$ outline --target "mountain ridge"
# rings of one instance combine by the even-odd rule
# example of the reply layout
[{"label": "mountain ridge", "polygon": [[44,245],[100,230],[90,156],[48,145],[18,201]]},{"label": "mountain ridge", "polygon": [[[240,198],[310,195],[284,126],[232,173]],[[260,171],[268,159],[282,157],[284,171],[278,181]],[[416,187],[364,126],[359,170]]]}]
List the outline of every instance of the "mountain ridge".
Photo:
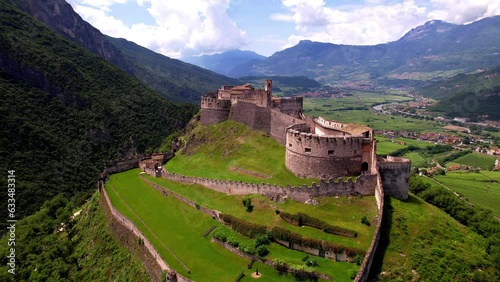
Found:
[{"label": "mountain ridge", "polygon": [[369,82],[376,84],[391,85],[391,80],[402,81],[406,79],[419,83],[431,80],[439,80],[463,72],[470,72],[480,68],[491,68],[496,66],[496,62],[500,61],[500,16],[487,18],[465,25],[455,25],[439,21],[430,21],[409,31],[398,40],[386,43],[368,46],[345,45],[310,41],[306,40],[300,41],[297,45],[275,53],[263,61],[253,61],[237,66],[231,76],[236,77],[255,75],[303,75],[317,80],[323,83],[341,84],[346,81]]}]

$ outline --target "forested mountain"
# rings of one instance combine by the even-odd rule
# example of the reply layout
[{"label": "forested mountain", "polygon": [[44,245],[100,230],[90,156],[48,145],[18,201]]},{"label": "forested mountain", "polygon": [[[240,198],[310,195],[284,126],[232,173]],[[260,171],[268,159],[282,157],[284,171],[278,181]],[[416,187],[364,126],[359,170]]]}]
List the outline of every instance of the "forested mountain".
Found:
[{"label": "forested mountain", "polygon": [[213,71],[225,75],[230,76],[233,69],[237,66],[245,63],[252,60],[262,60],[266,59],[266,57],[251,51],[231,50],[217,54],[197,56],[192,56],[181,58],[185,61],[193,64]]},{"label": "forested mountain", "polygon": [[389,85],[422,85],[422,81],[433,80],[441,80],[459,73],[470,72],[479,69],[492,68],[497,66],[500,59],[500,16],[483,19],[467,25],[456,25],[436,20],[428,22],[421,26],[414,28],[397,41],[371,46],[356,46],[314,42],[306,40],[300,42],[295,46],[276,53],[265,60],[248,62],[237,67],[231,75],[237,77],[252,75],[303,75],[327,83],[341,83],[347,81],[370,81],[374,83]]},{"label": "forested mountain", "polygon": [[[83,199],[93,190],[99,173],[104,167],[105,161],[150,151],[160,146],[163,138],[183,127],[197,110],[195,105],[179,105],[165,99],[133,77],[82,47],[53,32],[30,16],[1,0],[0,5],[0,114],[2,121],[0,132],[0,167],[2,171],[15,170],[17,188],[15,197],[17,206],[16,217],[21,218],[38,210],[44,202],[59,194],[67,198]],[[1,209],[6,210],[7,200],[1,202]]]},{"label": "forested mountain", "polygon": [[135,76],[165,97],[175,101],[197,103],[200,96],[207,92],[218,88],[222,85],[237,85],[242,83],[238,81],[187,63],[161,55],[124,39],[116,39],[105,36],[97,29],[82,19],[65,0],[50,0],[42,1],[20,0],[9,0],[25,11],[44,23],[54,31],[77,43],[127,72]]}]

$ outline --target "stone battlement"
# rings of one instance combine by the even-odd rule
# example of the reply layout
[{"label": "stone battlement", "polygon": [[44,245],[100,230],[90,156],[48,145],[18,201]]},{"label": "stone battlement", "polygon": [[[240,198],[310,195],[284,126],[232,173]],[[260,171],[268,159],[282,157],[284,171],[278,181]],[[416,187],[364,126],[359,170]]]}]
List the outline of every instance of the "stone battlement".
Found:
[{"label": "stone battlement", "polygon": [[213,109],[230,110],[231,106],[231,102],[228,100],[220,100],[216,98],[208,97],[201,97],[201,108],[206,109]]},{"label": "stone battlement", "polygon": [[[359,195],[371,196],[375,194],[375,188],[377,179],[377,175],[361,175],[354,182],[351,176],[345,181],[341,178],[325,180],[320,180],[319,184],[314,183],[310,186],[305,185],[297,186],[293,186],[288,185],[284,187],[267,183],[256,184],[238,181],[220,180],[181,175],[167,172],[163,170],[160,176],[166,179],[177,182],[191,184],[197,184],[218,192],[236,195],[261,194],[275,201],[280,201],[286,198],[301,202],[305,202],[316,197]],[[157,177],[152,171],[148,171],[152,176]]]}]

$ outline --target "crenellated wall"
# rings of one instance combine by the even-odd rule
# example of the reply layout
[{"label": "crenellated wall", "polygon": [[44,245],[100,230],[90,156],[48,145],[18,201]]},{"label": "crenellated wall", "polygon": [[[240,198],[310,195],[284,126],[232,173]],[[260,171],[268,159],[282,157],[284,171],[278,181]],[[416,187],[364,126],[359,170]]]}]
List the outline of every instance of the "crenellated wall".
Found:
[{"label": "crenellated wall", "polygon": [[[305,202],[315,197],[337,196],[360,195],[374,195],[377,175],[361,175],[354,182],[351,177],[344,181],[340,178],[336,179],[331,179],[327,181],[321,179],[319,184],[314,183],[310,186],[305,185],[292,187],[288,185],[285,187],[263,183],[257,184],[241,182],[218,180],[181,175],[162,171],[162,177],[176,182],[201,185],[207,188],[223,193],[236,195],[259,194],[263,195],[273,200],[278,201],[288,198],[300,202]],[[151,176],[155,176],[154,171],[147,171]]]},{"label": "crenellated wall", "polygon": [[202,97],[201,100],[200,123],[205,124],[214,124],[222,122],[228,119],[231,106],[231,102],[228,100],[220,100],[216,98],[210,97]]},{"label": "crenellated wall", "polygon": [[272,106],[275,110],[287,115],[297,118],[300,118],[300,114],[302,113],[303,107],[303,97],[284,97],[280,98],[276,98],[272,100]]},{"label": "crenellated wall", "polygon": [[289,115],[275,110],[271,110],[271,118],[270,135],[281,144],[285,146],[286,140],[286,134],[287,128],[293,125],[302,124],[306,125],[303,120],[299,118],[295,118]]},{"label": "crenellated wall", "polygon": [[285,163],[287,168],[296,175],[300,177],[312,177],[325,179],[349,175],[358,175],[362,173],[363,151],[363,145],[372,142],[362,137],[340,137],[322,136],[297,130],[297,127],[293,126],[287,130],[285,147],[286,147]]},{"label": "crenellated wall", "polygon": [[409,182],[411,171],[411,161],[407,159],[397,157],[387,156],[387,159],[381,158],[377,158],[377,165],[378,169],[381,179],[384,190],[386,194],[401,200],[405,200],[409,198],[408,197]]}]

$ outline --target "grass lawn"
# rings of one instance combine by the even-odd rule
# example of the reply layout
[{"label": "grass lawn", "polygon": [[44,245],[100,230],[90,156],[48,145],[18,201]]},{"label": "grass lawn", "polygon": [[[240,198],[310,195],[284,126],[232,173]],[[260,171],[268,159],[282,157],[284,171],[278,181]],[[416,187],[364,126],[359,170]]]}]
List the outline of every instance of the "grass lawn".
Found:
[{"label": "grass lawn", "polygon": [[[400,149],[407,147],[406,145],[403,145],[389,141],[376,141],[378,142],[376,143],[377,149],[376,153],[382,155],[389,155],[394,152]],[[377,140],[380,138],[378,137],[377,137]]]},{"label": "grass lawn", "polygon": [[248,129],[245,125],[231,121],[227,121],[216,125],[198,125],[188,137],[184,137],[187,142],[187,148],[185,148],[166,164],[166,169],[170,172],[192,176],[224,180],[242,181],[252,183],[269,183],[283,186],[292,185],[310,184],[314,181],[320,182],[316,179],[304,179],[297,177],[285,167],[285,147],[281,145],[272,138],[267,136],[262,132]]},{"label": "grass lawn", "polygon": [[411,160],[411,163],[413,167],[420,167],[424,166],[428,163],[426,159],[421,156],[418,152],[410,152],[403,155],[403,157]]},{"label": "grass lawn", "polygon": [[[355,247],[366,250],[370,245],[374,230],[374,224],[369,227],[361,223],[361,219],[365,214],[368,219],[374,220],[377,213],[376,200],[372,197],[353,198],[342,197],[336,198],[332,197],[320,198],[318,206],[309,205],[287,200],[283,203],[274,203],[262,195],[252,195],[253,212],[249,213],[244,210],[246,209],[242,204],[242,200],[244,196],[228,195],[208,189],[198,185],[192,185],[176,183],[162,178],[155,178],[145,175],[150,180],[156,183],[190,199],[199,204],[255,223],[268,225],[269,227],[278,226],[285,228],[305,236],[333,242],[347,246]],[[323,231],[310,227],[299,227],[287,223],[274,213],[276,209],[290,213],[295,213],[302,212],[311,215],[324,221],[330,224],[356,231],[359,235],[355,238],[350,238],[324,233]]]},{"label": "grass lawn", "polygon": [[478,167],[479,167],[484,170],[492,169],[491,168],[495,162],[496,158],[495,156],[491,156],[477,153],[473,152],[474,153],[471,153],[456,159],[453,162],[469,166]]},{"label": "grass lawn", "polygon": [[486,171],[478,173],[463,171],[459,171],[455,172],[447,172],[445,176],[439,175],[434,176],[434,179],[467,198],[469,202],[490,210],[498,217],[500,217],[500,172],[494,172]]},{"label": "grass lawn", "polygon": [[[296,281],[291,274],[281,276],[272,268],[261,263],[255,263],[252,270],[247,269],[248,260],[242,258],[228,251],[216,244],[210,242],[211,236],[201,237],[205,232],[214,225],[228,233],[239,237],[239,241],[245,243],[251,243],[255,241],[239,235],[206,215],[172,197],[165,197],[147,185],[138,175],[140,171],[136,169],[112,175],[106,184],[106,188],[113,204],[119,211],[133,221],[140,230],[145,234],[169,265],[185,277],[198,281],[233,281],[243,269],[245,276],[241,281],[247,281],[254,280],[249,276],[257,267],[263,275],[259,281]],[[256,207],[252,213],[245,212],[240,197],[229,196],[192,185],[183,185],[172,182],[170,188],[179,193],[184,190],[185,195],[203,205],[217,203],[228,207],[231,212],[233,207],[236,215],[246,215],[245,219],[249,220],[255,217],[254,222],[263,223],[264,217],[268,215],[284,223],[278,225],[289,226],[274,214],[274,209],[264,212],[264,203],[269,204],[268,199],[254,198],[253,203]],[[360,268],[356,264],[335,262],[331,260],[318,257],[309,256],[319,263],[317,271],[332,276],[337,281],[346,281],[351,274]],[[291,250],[273,243],[269,247],[270,252],[269,259],[279,258],[291,264],[302,264],[301,259],[307,254]],[[284,204],[284,209],[290,212],[300,211],[307,212],[307,208],[315,208],[311,206],[300,207],[290,201]],[[318,212],[325,218],[330,205],[343,204],[339,202],[334,204],[321,200],[321,206],[326,210]],[[322,235],[336,238],[341,236],[330,235],[315,229],[292,226],[304,230],[310,229]],[[373,197],[365,197],[359,204],[374,200]],[[356,238],[347,240],[352,241],[354,245],[358,246],[356,241],[365,235],[361,235]],[[191,270],[191,275],[186,271],[178,259]],[[197,189],[204,189],[205,196],[198,193]],[[373,228],[366,228],[372,237]],[[375,204],[370,202],[372,206],[376,209]],[[349,209],[355,209],[354,205]],[[224,207],[218,210],[224,211]]]},{"label": "grass lawn", "polygon": [[[119,211],[133,221],[140,230],[145,234],[162,256],[177,272],[190,279],[197,281],[233,281],[243,269],[246,277],[256,270],[247,270],[248,261],[232,253],[217,245],[210,242],[210,236],[202,238],[203,234],[213,225],[220,225],[216,221],[187,205],[178,201],[171,197],[164,197],[158,192],[151,188],[138,177],[139,169],[111,175],[110,181],[105,185],[113,204]],[[274,269],[259,263],[255,263],[253,268],[258,267],[266,281],[293,281],[292,276],[279,276]],[[190,275],[166,248],[167,247],[191,270]]]},{"label": "grass lawn", "polygon": [[389,220],[393,224],[381,234],[388,237],[390,242],[383,257],[382,275],[380,281],[450,281],[459,280],[468,281],[471,277],[455,277],[456,273],[466,273],[472,275],[480,275],[479,265],[482,265],[486,255],[485,250],[486,240],[457,222],[438,208],[428,204],[411,193],[407,201],[400,201],[394,198],[385,203],[388,209]]}]

